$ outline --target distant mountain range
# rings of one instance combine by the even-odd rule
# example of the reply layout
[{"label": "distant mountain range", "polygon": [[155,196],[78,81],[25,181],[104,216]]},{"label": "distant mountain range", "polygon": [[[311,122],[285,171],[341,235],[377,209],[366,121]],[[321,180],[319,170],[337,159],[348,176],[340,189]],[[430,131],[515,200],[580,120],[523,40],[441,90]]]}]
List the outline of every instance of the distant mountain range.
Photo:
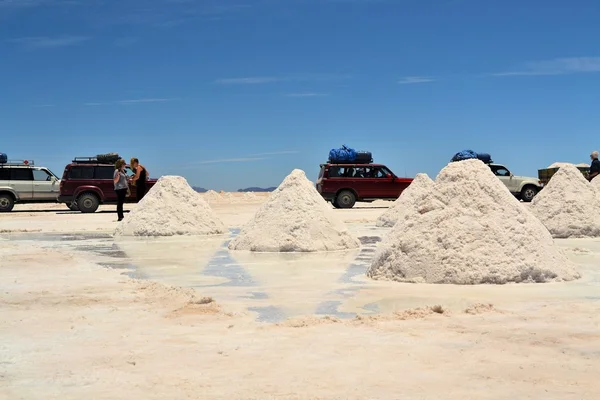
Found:
[{"label": "distant mountain range", "polygon": [[[250,187],[248,188],[242,189],[238,189],[237,192],[270,192],[275,191],[276,187],[263,188],[257,187]],[[192,188],[196,191],[200,193],[205,193],[210,189],[204,189],[206,188],[192,186]]]},{"label": "distant mountain range", "polygon": [[238,192],[271,192],[275,190],[277,188],[275,187],[264,188],[256,187],[251,187],[243,189],[238,189]]}]

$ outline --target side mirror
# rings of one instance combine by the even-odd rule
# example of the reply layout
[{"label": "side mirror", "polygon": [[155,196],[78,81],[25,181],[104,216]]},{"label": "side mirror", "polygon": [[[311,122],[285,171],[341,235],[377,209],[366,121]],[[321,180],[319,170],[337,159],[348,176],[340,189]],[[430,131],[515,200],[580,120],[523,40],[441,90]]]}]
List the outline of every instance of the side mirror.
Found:
[{"label": "side mirror", "polygon": [[52,183],[54,183],[58,181],[58,179],[54,176],[52,176],[50,180],[51,180]]},{"label": "side mirror", "polygon": [[388,173],[386,176],[386,178],[390,179],[391,177],[392,179],[392,174]]}]

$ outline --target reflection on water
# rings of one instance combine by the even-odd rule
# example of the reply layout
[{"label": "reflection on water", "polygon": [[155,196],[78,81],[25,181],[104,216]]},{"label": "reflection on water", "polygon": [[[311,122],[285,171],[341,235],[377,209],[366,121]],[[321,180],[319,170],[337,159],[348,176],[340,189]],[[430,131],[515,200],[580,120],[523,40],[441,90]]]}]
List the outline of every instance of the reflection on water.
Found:
[{"label": "reflection on water", "polygon": [[451,310],[461,310],[474,303],[492,303],[498,307],[517,305],[522,308],[538,302],[578,300],[599,301],[598,288],[600,284],[600,240],[564,240],[556,242],[579,267],[583,279],[565,283],[491,285],[463,286],[401,283],[369,280],[364,274],[374,254],[383,232],[370,232],[361,238],[362,245],[360,249],[342,252],[312,253],[268,253],[230,252],[227,248],[228,241],[236,232],[229,235],[207,237],[145,238],[121,238],[116,240],[106,235],[62,235],[31,233],[0,235],[1,239],[26,243],[34,241],[44,247],[76,252],[107,268],[122,269],[123,273],[135,278],[153,280],[170,285],[197,288],[203,296],[212,296],[230,310],[237,308],[255,313],[258,321],[273,322],[300,315],[331,315],[340,318],[350,318],[357,314],[386,313],[409,308],[440,304]]}]

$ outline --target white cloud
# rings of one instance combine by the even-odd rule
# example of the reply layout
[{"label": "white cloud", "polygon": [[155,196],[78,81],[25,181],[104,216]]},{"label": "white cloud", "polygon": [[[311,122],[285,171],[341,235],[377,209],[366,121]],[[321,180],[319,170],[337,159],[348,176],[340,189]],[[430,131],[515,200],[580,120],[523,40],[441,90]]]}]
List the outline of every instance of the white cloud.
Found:
[{"label": "white cloud", "polygon": [[435,79],[428,77],[414,76],[410,76],[412,77],[404,77],[396,83],[401,84],[413,84],[424,83],[433,82],[436,80]]},{"label": "white cloud", "polygon": [[137,99],[121,100],[116,102],[116,103],[124,105],[130,104],[149,103],[169,102],[171,101],[178,100],[175,98],[139,98],[141,99]]},{"label": "white cloud", "polygon": [[285,95],[285,97],[305,98],[306,97],[321,97],[328,96],[328,94],[324,93],[317,93],[311,92],[308,92],[304,93],[290,93]]},{"label": "white cloud", "polygon": [[573,57],[571,58],[561,58],[525,63],[521,69],[491,74],[494,76],[502,77],[503,76],[537,76],[560,75],[582,73],[600,72],[600,57]]},{"label": "white cloud", "polygon": [[239,84],[244,85],[263,84],[276,82],[284,80],[282,78],[272,77],[245,77],[241,78],[231,78],[219,79],[214,82],[218,84],[228,85],[232,85]]},{"label": "white cloud", "polygon": [[89,37],[81,36],[61,36],[57,37],[24,37],[12,39],[7,40],[8,42],[17,44],[21,44],[28,47],[33,48],[54,48],[70,46],[77,45],[82,43],[90,39]]},{"label": "white cloud", "polygon": [[330,81],[351,79],[353,76],[346,74],[300,74],[302,75],[278,76],[254,76],[250,77],[228,78],[218,79],[213,83],[227,85],[248,85],[265,84],[279,82],[290,82],[295,81],[299,82],[304,81],[306,82],[311,81],[324,81],[322,82]]},{"label": "white cloud", "polygon": [[251,157],[278,155],[297,154],[300,152],[296,150],[286,150],[284,151],[279,151],[262,153],[252,154],[248,155]]}]

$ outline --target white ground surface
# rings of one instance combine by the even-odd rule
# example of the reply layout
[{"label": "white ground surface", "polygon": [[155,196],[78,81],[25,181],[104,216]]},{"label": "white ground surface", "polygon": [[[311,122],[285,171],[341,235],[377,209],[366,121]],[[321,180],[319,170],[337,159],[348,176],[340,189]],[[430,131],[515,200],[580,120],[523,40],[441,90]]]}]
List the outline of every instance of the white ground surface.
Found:
[{"label": "white ground surface", "polygon": [[[101,207],[101,212],[87,215],[69,212],[64,205],[17,206],[13,213],[0,215],[0,399],[514,399],[597,399],[600,388],[596,373],[600,368],[600,239],[572,239],[556,241],[577,264],[583,279],[567,283],[457,286],[377,282],[366,279],[363,273],[385,228],[376,228],[375,221],[390,203],[378,202],[335,212],[363,242],[362,250],[305,256],[268,254],[228,253],[226,244],[233,234],[206,238],[114,239],[108,236],[115,226],[114,206]],[[223,222],[233,230],[251,219],[260,201],[249,204],[237,203],[210,204]],[[426,308],[441,304],[443,314]]]}]

